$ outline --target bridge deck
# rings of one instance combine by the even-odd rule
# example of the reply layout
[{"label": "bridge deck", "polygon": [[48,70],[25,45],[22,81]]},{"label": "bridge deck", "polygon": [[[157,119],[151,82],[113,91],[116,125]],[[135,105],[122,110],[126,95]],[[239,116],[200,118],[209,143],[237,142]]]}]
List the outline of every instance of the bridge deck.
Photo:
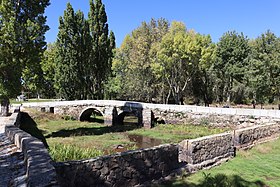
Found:
[{"label": "bridge deck", "polygon": [[[128,107],[154,110],[156,109],[170,111],[184,112],[205,113],[211,114],[232,115],[257,116],[262,116],[269,117],[280,118],[280,110],[271,110],[255,109],[233,108],[228,108],[208,107],[189,105],[171,105],[159,104],[145,103],[130,101],[105,100],[77,100],[75,101],[60,101],[48,102],[26,103],[22,103],[22,107],[48,107],[71,106],[88,105],[97,106],[111,106],[120,107],[124,106]],[[21,107],[18,105],[14,105],[14,107]]]},{"label": "bridge deck", "polygon": [[26,175],[25,177],[26,172],[24,164],[23,153],[6,137],[4,132],[5,122],[6,117],[0,117],[0,185],[1,187],[12,186],[20,186],[22,187],[27,186],[26,183]]}]

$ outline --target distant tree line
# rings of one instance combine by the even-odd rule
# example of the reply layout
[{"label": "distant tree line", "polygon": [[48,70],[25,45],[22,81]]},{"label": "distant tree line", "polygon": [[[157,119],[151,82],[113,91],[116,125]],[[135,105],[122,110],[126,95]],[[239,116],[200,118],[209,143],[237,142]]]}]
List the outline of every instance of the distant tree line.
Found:
[{"label": "distant tree line", "polygon": [[234,31],[225,32],[217,43],[213,43],[209,35],[202,35],[192,30],[188,30],[184,24],[180,22],[173,22],[169,24],[168,20],[162,19],[157,20],[153,19],[149,22],[144,22],[130,34],[126,36],[122,44],[117,50],[112,66],[113,75],[107,85],[110,94],[110,98],[116,99],[163,103],[176,103],[185,102],[208,105],[213,102],[217,103],[232,102],[237,104],[266,103],[278,102],[280,95],[280,39],[272,32],[268,30],[255,39],[249,39],[241,33]]},{"label": "distant tree line", "polygon": [[28,1],[2,0],[0,8],[0,94],[15,97],[22,90],[48,98],[63,98],[68,100],[83,99],[115,99],[162,103],[175,103],[179,104],[183,102],[208,105],[214,102],[218,103],[231,102],[240,104],[280,102],[280,40],[274,33],[269,30],[254,39],[250,39],[243,34],[235,31],[229,31],[223,34],[218,42],[214,43],[209,35],[203,35],[189,29],[181,22],[169,22],[163,18],[143,23],[137,28],[127,35],[119,48],[115,49],[115,37],[113,31],[109,32],[105,7],[101,0],[90,1],[90,9],[87,19],[81,11],[75,12],[69,2],[63,16],[59,20],[59,31],[56,42],[46,45],[44,34],[49,28],[46,24],[45,9],[49,4],[49,0]]}]

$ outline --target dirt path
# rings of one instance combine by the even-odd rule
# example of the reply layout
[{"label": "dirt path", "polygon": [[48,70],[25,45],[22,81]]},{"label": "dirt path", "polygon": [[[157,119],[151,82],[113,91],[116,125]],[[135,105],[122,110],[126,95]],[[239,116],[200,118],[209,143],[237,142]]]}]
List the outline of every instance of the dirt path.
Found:
[{"label": "dirt path", "polygon": [[24,163],[23,153],[5,136],[4,131],[5,124],[6,118],[2,117],[0,117],[0,185],[1,187],[12,186],[16,186],[25,187],[26,185],[26,178],[25,174],[26,174]]}]

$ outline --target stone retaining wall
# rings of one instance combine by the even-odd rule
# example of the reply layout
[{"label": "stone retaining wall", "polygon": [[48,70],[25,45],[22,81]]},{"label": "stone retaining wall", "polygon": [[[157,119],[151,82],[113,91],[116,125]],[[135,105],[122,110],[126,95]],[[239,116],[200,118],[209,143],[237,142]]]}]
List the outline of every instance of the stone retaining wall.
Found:
[{"label": "stone retaining wall", "polygon": [[191,172],[204,168],[211,167],[218,164],[231,158],[235,155],[235,149],[233,143],[233,138],[232,133],[221,133],[223,134],[218,134],[210,136],[207,136],[195,139],[187,140],[182,141],[179,145],[180,145],[180,152],[179,157],[180,161],[187,163],[188,169]]},{"label": "stone retaining wall", "polygon": [[268,124],[257,126],[241,129],[234,131],[234,144],[236,148],[241,149],[245,149],[249,148],[253,146],[257,143],[264,142],[269,140],[278,138],[280,133],[280,124],[274,123],[270,123]]},{"label": "stone retaining wall", "polygon": [[151,148],[136,150],[103,157],[99,157],[92,159],[79,161],[61,162],[55,165],[60,184],[65,187],[84,186],[121,186],[119,187],[128,186],[134,186],[142,184],[146,184],[150,181],[159,179],[170,174],[171,172],[179,167],[178,156],[178,145],[167,144]]},{"label": "stone retaining wall", "polygon": [[271,124],[262,125],[214,135],[182,141],[178,145],[168,144],[147,149],[143,149],[116,154],[87,160],[64,162],[57,163],[55,165],[60,184],[64,186],[122,186],[149,185],[148,181],[156,180],[166,176],[180,169],[189,172],[194,172],[201,169],[213,167],[226,161],[234,157],[238,148],[242,149],[250,147],[257,143],[279,137],[280,129],[279,124]]},{"label": "stone retaining wall", "polygon": [[246,149],[250,148],[256,144],[259,143],[278,138],[280,134],[280,124],[273,123],[269,123],[269,124],[240,129],[225,133],[208,136],[195,139],[187,140],[182,141],[179,145],[180,152],[179,155],[179,161],[187,163],[187,171],[193,172],[205,168],[209,168],[226,161],[231,158],[235,156],[236,149]]},{"label": "stone retaining wall", "polygon": [[27,183],[28,186],[38,186],[42,187],[51,186],[58,186],[55,169],[49,154],[43,143],[38,139],[23,131],[18,128],[20,125],[19,123],[20,113],[13,113],[5,127],[5,133],[8,138],[24,153],[24,157],[26,169]]},{"label": "stone retaining wall", "polygon": [[180,123],[189,124],[189,123],[197,125],[206,125],[214,127],[230,127],[234,129],[238,129],[251,126],[260,125],[261,125],[272,122],[279,122],[280,120],[279,118],[271,117],[267,116],[263,116],[235,115],[226,114],[204,113],[199,113],[191,111],[191,110],[183,112],[179,111],[172,110],[168,110],[154,109],[153,112],[154,116],[156,117],[157,121],[166,123],[167,124],[176,124]]}]

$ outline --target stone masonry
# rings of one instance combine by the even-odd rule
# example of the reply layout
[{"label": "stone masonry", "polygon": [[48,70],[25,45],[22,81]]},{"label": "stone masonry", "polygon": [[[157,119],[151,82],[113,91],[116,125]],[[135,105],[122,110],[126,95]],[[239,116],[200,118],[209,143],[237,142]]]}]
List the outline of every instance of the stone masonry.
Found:
[{"label": "stone masonry", "polygon": [[68,187],[83,186],[100,186],[104,187],[109,186],[121,187],[126,186],[134,186],[142,184],[146,184],[150,181],[155,180],[168,175],[173,171],[179,167],[178,156],[178,145],[167,144],[151,148],[125,152],[123,153],[86,160],[79,161],[61,162],[55,165],[60,184],[62,186]]},{"label": "stone masonry", "polygon": [[[63,115],[68,115],[76,119],[80,119],[82,115],[84,117],[87,116],[82,113],[89,110],[87,109],[97,110],[103,115],[105,123],[109,125],[113,125],[121,119],[123,119],[123,115],[129,114],[133,114],[138,118],[139,126],[143,126],[147,128],[151,128],[156,119],[163,121],[166,123],[178,123],[193,121],[197,123],[205,122],[207,120],[212,125],[236,125],[243,124],[239,127],[243,128],[246,126],[261,122],[264,120],[267,122],[278,118],[279,122],[280,110],[269,110],[247,109],[229,108],[207,107],[188,105],[169,105],[145,103],[126,101],[104,100],[82,100],[80,101],[62,101],[54,102],[32,103],[23,103],[22,108],[34,108],[40,111],[51,112]],[[89,112],[87,117],[91,117]]]},{"label": "stone masonry", "polygon": [[256,144],[256,143],[265,142],[274,139],[278,138],[280,133],[280,124],[278,123],[268,123],[264,125],[250,127],[236,130],[234,132],[234,144],[236,148],[241,149],[246,149],[250,148]]},{"label": "stone masonry", "polygon": [[[20,126],[19,121],[20,113],[13,113],[7,120],[6,124],[4,126],[4,134],[10,142],[12,142],[17,149],[21,152],[20,156],[24,162],[20,163],[25,168],[24,172],[24,176],[26,176],[26,179],[24,179],[24,186],[38,186],[42,187],[51,186],[59,186],[56,179],[56,175],[54,166],[52,165],[52,161],[48,152],[44,145],[41,141],[27,133],[19,129],[17,126]],[[10,163],[15,167],[17,166],[17,162]],[[14,186],[20,186],[19,184]]]},{"label": "stone masonry", "polygon": [[235,150],[233,142],[233,138],[232,133],[221,133],[223,134],[218,134],[210,136],[207,136],[195,139],[185,140],[179,143],[180,147],[180,152],[179,157],[180,161],[187,163],[188,167],[188,171],[193,172],[200,169],[204,168],[211,167],[227,160],[231,158],[235,155]]}]

